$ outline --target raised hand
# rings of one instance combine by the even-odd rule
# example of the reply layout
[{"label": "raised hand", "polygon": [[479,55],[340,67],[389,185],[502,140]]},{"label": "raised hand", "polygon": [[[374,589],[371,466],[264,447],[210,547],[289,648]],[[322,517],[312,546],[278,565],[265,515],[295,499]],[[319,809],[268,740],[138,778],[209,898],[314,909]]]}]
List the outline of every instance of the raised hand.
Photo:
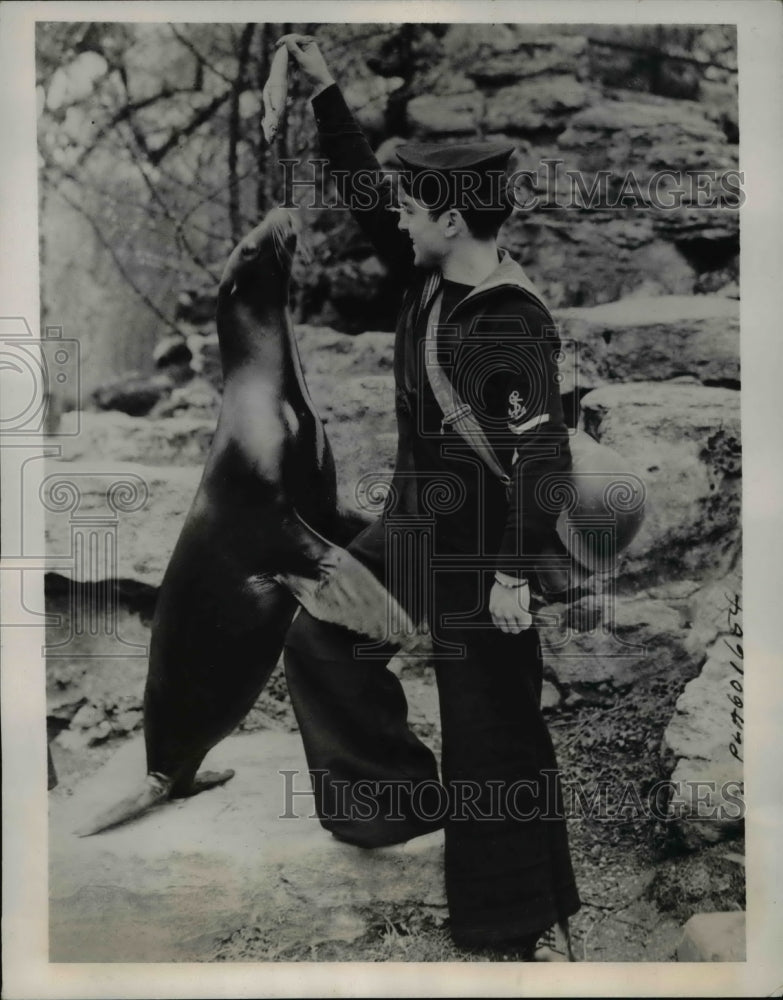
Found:
[{"label": "raised hand", "polygon": [[276,43],[277,47],[284,45],[290,54],[296,61],[308,80],[316,86],[315,94],[335,82],[315,39],[313,36],[296,33],[290,33],[282,36]]}]

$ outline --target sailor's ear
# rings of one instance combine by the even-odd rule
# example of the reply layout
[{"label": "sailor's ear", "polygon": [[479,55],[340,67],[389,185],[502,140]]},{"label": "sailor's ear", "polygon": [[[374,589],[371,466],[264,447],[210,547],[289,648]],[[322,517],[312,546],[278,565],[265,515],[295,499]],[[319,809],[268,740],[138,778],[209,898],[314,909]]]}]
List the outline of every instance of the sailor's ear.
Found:
[{"label": "sailor's ear", "polygon": [[456,209],[452,208],[445,211],[445,225],[444,234],[448,237],[453,237],[467,232],[467,227],[460,211]]}]

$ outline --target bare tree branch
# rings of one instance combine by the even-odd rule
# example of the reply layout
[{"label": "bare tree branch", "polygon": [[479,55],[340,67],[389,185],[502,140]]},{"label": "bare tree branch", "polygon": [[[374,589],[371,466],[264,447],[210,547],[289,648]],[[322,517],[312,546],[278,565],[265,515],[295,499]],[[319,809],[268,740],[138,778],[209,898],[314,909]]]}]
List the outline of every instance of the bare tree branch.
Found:
[{"label": "bare tree branch", "polygon": [[165,87],[155,95],[125,104],[105,123],[96,131],[91,143],[80,152],[76,165],[81,166],[96,149],[101,141],[120,123],[130,118],[135,112],[151,106],[162,100],[166,100],[179,94],[187,94],[192,93],[192,88],[175,88]]},{"label": "bare tree branch", "polygon": [[[105,198],[114,205],[128,207],[137,211],[149,212],[148,206],[117,194],[115,190],[102,186],[93,178],[83,173],[78,174],[48,159],[41,176],[47,189],[58,191],[58,186],[52,178],[53,173],[59,179],[66,179]],[[180,227],[184,227],[192,214],[209,200],[221,204],[216,195],[224,189],[224,183],[205,193],[202,187],[191,185],[167,173],[159,167],[155,168],[175,185],[200,196],[198,202],[188,210],[179,220]],[[229,242],[229,238],[224,232],[206,228],[191,221],[188,228],[208,238]],[[250,176],[249,170],[246,174],[240,176],[240,181]],[[221,207],[227,207],[225,202]]]},{"label": "bare tree branch", "polygon": [[185,252],[201,271],[214,283],[217,277],[190,242],[184,230],[183,220],[174,215],[160,193],[157,186],[153,184],[142,164],[137,158],[133,160],[143,180],[148,191],[153,199],[159,206],[163,215],[172,226],[177,243],[181,251]]},{"label": "bare tree branch", "polygon": [[[256,125],[258,140],[257,147],[258,151],[255,193],[256,211],[259,216],[266,210],[267,202],[267,177],[268,145],[264,138],[262,123],[265,112],[262,102],[259,108]],[[271,41],[269,28],[268,24],[262,24],[260,34],[260,52],[257,64],[256,80],[258,93],[262,92],[268,75],[271,63],[270,49]]]},{"label": "bare tree branch", "polygon": [[210,71],[223,80],[226,84],[233,85],[234,81],[209,61],[193,42],[188,39],[185,35],[178,31],[176,25],[170,23],[168,26],[177,40],[183,45],[194,55],[201,65],[206,66]]},{"label": "bare tree branch", "polygon": [[59,196],[88,222],[100,243],[108,252],[119,272],[129,286],[152,312],[171,330],[175,333],[180,332],[175,323],[167,316],[161,310],[154,302],[136,283],[126,268],[121,258],[117,253],[112,243],[104,234],[100,227],[90,213],[81,205],[66,194],[61,188],[58,192]]},{"label": "bare tree branch", "polygon": [[231,91],[227,91],[215,98],[207,105],[194,115],[192,119],[186,125],[173,129],[168,139],[160,146],[150,151],[149,158],[150,162],[156,166],[171,150],[177,146],[182,138],[190,135],[213,116],[218,109],[231,97]]},{"label": "bare tree branch", "polygon": [[240,120],[239,107],[240,95],[244,88],[250,48],[255,28],[255,24],[249,23],[244,26],[240,40],[236,78],[232,87],[229,120],[228,164],[229,180],[229,211],[232,239],[235,244],[241,237],[241,230],[238,181],[237,176],[237,149],[240,138]]}]

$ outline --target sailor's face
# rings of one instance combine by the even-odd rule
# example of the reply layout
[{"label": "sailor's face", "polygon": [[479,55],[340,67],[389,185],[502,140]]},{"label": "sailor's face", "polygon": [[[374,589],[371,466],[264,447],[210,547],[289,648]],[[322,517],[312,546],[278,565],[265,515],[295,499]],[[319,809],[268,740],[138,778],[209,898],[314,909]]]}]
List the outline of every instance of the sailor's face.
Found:
[{"label": "sailor's face", "polygon": [[399,197],[399,212],[398,227],[410,237],[414,253],[414,265],[426,268],[432,268],[441,264],[448,253],[449,243],[444,233],[443,214],[436,219],[432,219],[427,208],[400,190]]}]

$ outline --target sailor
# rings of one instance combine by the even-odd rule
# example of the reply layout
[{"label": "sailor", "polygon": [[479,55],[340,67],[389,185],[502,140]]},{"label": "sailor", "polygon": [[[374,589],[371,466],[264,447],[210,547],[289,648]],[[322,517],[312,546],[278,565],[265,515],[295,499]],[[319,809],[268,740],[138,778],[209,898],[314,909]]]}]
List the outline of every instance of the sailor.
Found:
[{"label": "sailor", "polygon": [[[394,646],[369,656],[356,635],[300,612],[288,635],[285,657],[286,676],[304,744],[321,823],[341,839],[365,848],[401,842],[443,826],[445,837],[445,878],[452,938],[462,947],[504,949],[531,960],[539,935],[579,910],[552,742],[541,710],[542,662],[540,639],[529,605],[537,553],[557,547],[555,527],[559,510],[539,487],[544,476],[570,469],[570,453],[557,382],[558,338],[550,312],[520,266],[496,240],[514,206],[504,179],[513,148],[508,142],[408,143],[400,146],[396,196],[312,37],[293,34],[280,39],[315,88],[311,99],[321,150],[358,225],[405,290],[397,324],[394,364],[398,445],[394,476],[384,514],[352,542],[348,549],[378,575],[412,615],[423,609],[433,633],[442,736],[441,776],[433,752],[409,730],[403,686],[387,666]],[[465,434],[465,419],[480,428],[481,445]],[[442,400],[450,387],[456,407],[450,412]],[[400,542],[418,526],[418,543]],[[427,564],[426,553],[437,556],[437,571]]]}]

